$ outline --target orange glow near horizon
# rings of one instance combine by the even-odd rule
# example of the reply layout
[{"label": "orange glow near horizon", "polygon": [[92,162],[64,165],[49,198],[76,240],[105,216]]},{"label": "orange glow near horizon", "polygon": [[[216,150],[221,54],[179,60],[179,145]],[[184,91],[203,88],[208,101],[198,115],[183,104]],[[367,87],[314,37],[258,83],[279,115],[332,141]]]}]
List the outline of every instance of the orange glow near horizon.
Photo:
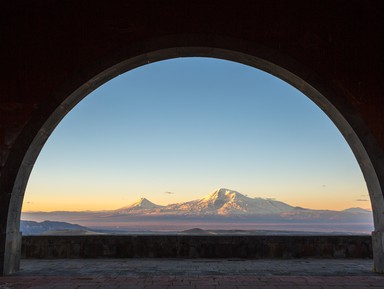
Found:
[{"label": "orange glow near horizon", "polygon": [[[35,197],[33,200],[26,199],[23,204],[22,212],[34,212],[39,211],[43,212],[60,211],[92,211],[115,210],[135,202],[141,197],[145,197],[152,202],[159,205],[166,205],[174,203],[180,203],[202,198],[208,194],[203,194],[194,198],[188,198],[191,194],[185,194],[176,198],[172,195],[157,196],[153,197],[145,195],[120,198],[107,197],[107,193],[103,196],[91,197],[88,195],[78,194],[72,198],[67,198],[64,194],[46,198],[44,194],[42,198]],[[299,199],[295,196],[286,195],[279,197],[264,195],[251,195],[240,191],[240,193],[246,194],[251,197],[273,198],[293,206],[297,206],[305,208],[314,209],[341,210],[354,207],[362,207],[360,208],[371,210],[370,200],[368,196],[363,197],[358,201],[354,200],[346,201],[342,199],[336,199],[331,202],[323,198],[318,194],[307,196],[303,196]]]},{"label": "orange glow near horizon", "polygon": [[113,210],[132,204],[142,196],[159,205],[186,202],[202,198],[218,188],[228,188],[250,197],[273,198],[291,205],[312,209],[342,210],[354,207],[371,208],[366,184],[356,159],[341,133],[324,112],[306,96],[285,82],[255,68],[228,61],[204,58],[180,58],[145,65],[121,75],[98,88],[74,107],[60,123],[46,142],[32,171],[26,191],[22,211],[90,211]]}]

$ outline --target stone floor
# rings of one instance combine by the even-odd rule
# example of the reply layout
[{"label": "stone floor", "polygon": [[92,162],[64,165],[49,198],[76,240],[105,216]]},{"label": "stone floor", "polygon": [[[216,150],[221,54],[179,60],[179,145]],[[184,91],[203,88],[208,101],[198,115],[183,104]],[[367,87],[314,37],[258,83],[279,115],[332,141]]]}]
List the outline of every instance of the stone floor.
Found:
[{"label": "stone floor", "polygon": [[352,259],[329,259],[261,260],[219,259],[82,259],[66,259],[64,260],[22,260],[21,271],[12,276],[0,277],[0,289],[24,288],[59,289],[75,288],[80,289],[96,288],[105,289],[120,288],[157,289],[193,289],[197,288],[208,289],[228,289],[271,288],[276,289],[285,288],[289,289],[298,288],[324,289],[349,288],[384,288],[384,276],[372,273],[372,260]]}]

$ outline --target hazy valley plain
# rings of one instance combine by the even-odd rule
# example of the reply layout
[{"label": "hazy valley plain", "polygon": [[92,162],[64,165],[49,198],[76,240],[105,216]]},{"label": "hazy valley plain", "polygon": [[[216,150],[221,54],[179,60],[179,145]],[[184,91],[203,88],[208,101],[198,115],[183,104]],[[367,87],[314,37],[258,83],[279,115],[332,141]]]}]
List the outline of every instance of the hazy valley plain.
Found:
[{"label": "hazy valley plain", "polygon": [[[102,233],[119,234],[147,234],[151,233],[164,234],[180,233],[199,234],[305,234],[329,233],[334,234],[369,234],[373,229],[372,212],[361,208],[352,208],[341,211],[327,210],[315,210],[293,206],[273,199],[251,198],[236,191],[225,189],[218,189],[203,198],[183,203],[172,204],[165,206],[155,204],[143,197],[134,203],[115,210],[107,211],[91,211],[69,212],[65,211],[47,212],[22,212],[22,220],[38,222],[51,221],[44,223],[23,222],[21,228],[24,234],[38,234],[50,232],[54,234],[70,232],[77,234]],[[70,223],[67,227],[62,223],[51,223],[53,222],[65,222]],[[83,227],[72,227],[73,223]],[[47,227],[45,231],[42,227]]]}]

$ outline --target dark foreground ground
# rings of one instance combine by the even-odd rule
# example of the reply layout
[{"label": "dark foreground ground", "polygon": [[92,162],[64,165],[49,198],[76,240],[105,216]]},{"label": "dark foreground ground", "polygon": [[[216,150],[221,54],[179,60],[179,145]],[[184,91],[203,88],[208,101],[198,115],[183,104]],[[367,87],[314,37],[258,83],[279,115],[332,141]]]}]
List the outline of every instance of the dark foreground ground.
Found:
[{"label": "dark foreground ground", "polygon": [[0,277],[0,289],[15,288],[65,289],[69,288],[86,289],[91,288],[110,289],[114,288],[161,289],[193,289],[197,288],[208,289],[248,289],[252,288],[263,289],[271,288],[302,289],[371,288],[384,288],[384,276],[372,273],[372,260],[366,259],[311,259],[289,260],[252,260],[230,259],[100,259],[30,260],[22,260],[22,270],[13,276]]}]

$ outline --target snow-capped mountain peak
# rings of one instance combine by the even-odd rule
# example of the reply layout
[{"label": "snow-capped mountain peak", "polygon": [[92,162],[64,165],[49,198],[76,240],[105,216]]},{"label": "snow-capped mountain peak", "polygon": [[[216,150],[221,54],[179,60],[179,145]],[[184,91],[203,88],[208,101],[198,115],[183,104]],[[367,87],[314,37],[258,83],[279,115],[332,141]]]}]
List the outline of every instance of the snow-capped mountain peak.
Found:
[{"label": "snow-capped mountain peak", "polygon": [[214,191],[209,195],[208,195],[199,201],[201,204],[206,203],[207,203],[207,207],[212,207],[216,209],[220,209],[222,207],[227,203],[236,201],[245,197],[245,196],[235,191],[223,188]]},{"label": "snow-capped mountain peak", "polygon": [[221,188],[214,191],[210,194],[204,197],[203,200],[210,201],[214,201],[220,199],[232,199],[237,197],[235,196],[245,196],[239,193],[239,192],[223,188]]},{"label": "snow-capped mountain peak", "polygon": [[251,198],[236,191],[223,188],[221,188],[214,191],[207,196],[201,199],[184,203],[178,206],[174,204],[173,209],[178,209],[182,211],[197,214],[208,214],[231,215],[258,214],[269,214],[289,212],[295,209],[291,206],[282,202],[267,199],[257,198]]},{"label": "snow-capped mountain peak", "polygon": [[285,203],[271,199],[255,198],[251,198],[236,191],[224,188],[219,188],[203,198],[182,203],[172,204],[165,206],[160,206],[155,204],[144,198],[143,198],[132,204],[114,211],[119,214],[160,214],[183,215],[246,215],[275,214],[288,213],[299,210],[298,209]]},{"label": "snow-capped mountain peak", "polygon": [[137,201],[132,204],[128,205],[117,210],[119,211],[123,211],[122,210],[126,211],[135,210],[150,210],[160,208],[163,206],[157,205],[153,203],[147,199],[142,197]]}]

